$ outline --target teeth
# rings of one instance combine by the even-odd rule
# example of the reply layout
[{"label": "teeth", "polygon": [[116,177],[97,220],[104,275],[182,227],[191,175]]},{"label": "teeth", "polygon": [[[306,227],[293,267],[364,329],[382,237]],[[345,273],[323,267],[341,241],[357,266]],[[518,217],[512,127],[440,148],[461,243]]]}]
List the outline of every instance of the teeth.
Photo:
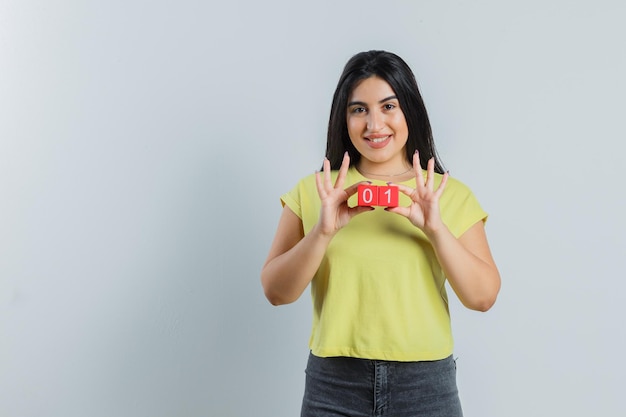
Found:
[{"label": "teeth", "polygon": [[386,137],[382,138],[374,138],[370,139],[371,142],[378,143],[385,141],[388,138]]}]

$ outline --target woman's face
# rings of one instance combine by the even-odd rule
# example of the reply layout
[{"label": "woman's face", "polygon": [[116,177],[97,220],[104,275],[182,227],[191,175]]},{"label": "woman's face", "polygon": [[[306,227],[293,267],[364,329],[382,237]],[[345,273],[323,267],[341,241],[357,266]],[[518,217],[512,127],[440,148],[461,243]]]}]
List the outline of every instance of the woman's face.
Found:
[{"label": "woman's face", "polygon": [[407,167],[405,147],[408,137],[408,127],[404,115],[394,91],[388,83],[379,77],[374,76],[363,80],[357,84],[348,100],[347,113],[347,127],[350,139],[357,150],[362,156],[359,167],[366,171],[378,170],[375,173],[390,173],[399,171]]}]

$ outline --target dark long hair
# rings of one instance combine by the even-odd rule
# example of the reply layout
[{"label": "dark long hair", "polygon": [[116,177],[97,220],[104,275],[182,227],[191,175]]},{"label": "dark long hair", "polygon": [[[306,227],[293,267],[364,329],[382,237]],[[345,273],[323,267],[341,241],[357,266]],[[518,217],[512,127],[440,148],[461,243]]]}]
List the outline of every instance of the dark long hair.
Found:
[{"label": "dark long hair", "polygon": [[392,53],[384,51],[368,51],[356,54],[346,63],[333,97],[328,127],[326,156],[330,161],[332,170],[339,169],[346,150],[349,154],[351,166],[359,162],[361,156],[350,140],[347,127],[347,104],[350,96],[359,82],[369,77],[376,76],[384,80],[390,85],[398,99],[400,107],[406,119],[408,130],[408,139],[406,145],[406,158],[410,165],[416,148],[419,152],[421,165],[425,170],[427,162],[431,157],[435,157],[435,171],[443,175],[444,168],[436,151],[431,128],[426,109],[417,84],[414,74],[404,60]]}]

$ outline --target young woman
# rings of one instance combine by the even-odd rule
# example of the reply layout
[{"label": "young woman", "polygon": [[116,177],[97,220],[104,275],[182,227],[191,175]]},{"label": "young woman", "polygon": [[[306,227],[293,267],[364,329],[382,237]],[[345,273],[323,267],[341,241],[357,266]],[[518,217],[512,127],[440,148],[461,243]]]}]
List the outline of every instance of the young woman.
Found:
[{"label": "young woman", "polygon": [[[322,170],[299,181],[293,189],[281,197],[283,212],[261,278],[266,297],[274,305],[292,303],[311,283],[313,320],[302,417],[341,416],[462,416],[456,385],[456,367],[452,358],[453,344],[445,283],[446,278],[463,305],[473,310],[486,311],[494,304],[500,287],[500,277],[489,248],[484,228],[487,216],[468,187],[447,175],[437,157],[427,113],[412,71],[400,57],[384,50],[358,53],[347,62],[333,97],[327,140],[327,153]],[[398,207],[367,207],[357,205],[357,186],[363,183],[397,186],[400,192]]]}]

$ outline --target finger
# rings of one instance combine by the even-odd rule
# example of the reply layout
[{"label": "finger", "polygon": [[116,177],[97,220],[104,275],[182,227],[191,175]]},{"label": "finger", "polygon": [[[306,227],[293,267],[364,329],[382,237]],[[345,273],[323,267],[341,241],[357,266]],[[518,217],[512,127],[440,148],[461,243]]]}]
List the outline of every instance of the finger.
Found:
[{"label": "finger", "polygon": [[325,198],[326,196],[327,195],[323,185],[323,181],[321,177],[321,175],[319,171],[315,171],[315,180],[318,193],[321,199]]},{"label": "finger", "polygon": [[359,214],[370,211],[375,210],[375,208],[370,206],[357,206],[349,208],[348,212],[350,217],[351,218]]},{"label": "finger", "polygon": [[346,188],[344,190],[349,198],[351,196],[358,192],[358,186],[362,184],[371,184],[371,182],[369,181],[362,181],[357,183],[356,183]]},{"label": "finger", "polygon": [[413,200],[416,195],[417,190],[407,186],[403,184],[393,184],[389,184],[397,187],[399,191],[408,196]]},{"label": "finger", "polygon": [[324,160],[323,164],[324,178],[324,186],[325,190],[330,190],[333,188],[331,178],[331,173],[330,162],[327,156]]},{"label": "finger", "polygon": [[416,183],[418,188],[424,185],[424,179],[420,162],[418,149],[416,150],[413,157],[413,168],[415,173],[416,179]]},{"label": "finger", "polygon": [[410,214],[410,208],[408,207],[398,206],[396,207],[386,207],[384,210],[389,212],[398,214],[408,218]]},{"label": "finger", "polygon": [[344,154],[341,166],[340,167],[336,182],[335,183],[335,188],[343,188],[343,185],[349,168],[349,164],[350,160],[347,150]]},{"label": "finger", "polygon": [[442,194],[445,188],[447,181],[449,177],[449,172],[445,172],[442,177],[441,181],[435,193],[438,199]]},{"label": "finger", "polygon": [[433,190],[434,184],[434,157],[432,157],[428,160],[427,167],[426,186],[429,190]]}]

